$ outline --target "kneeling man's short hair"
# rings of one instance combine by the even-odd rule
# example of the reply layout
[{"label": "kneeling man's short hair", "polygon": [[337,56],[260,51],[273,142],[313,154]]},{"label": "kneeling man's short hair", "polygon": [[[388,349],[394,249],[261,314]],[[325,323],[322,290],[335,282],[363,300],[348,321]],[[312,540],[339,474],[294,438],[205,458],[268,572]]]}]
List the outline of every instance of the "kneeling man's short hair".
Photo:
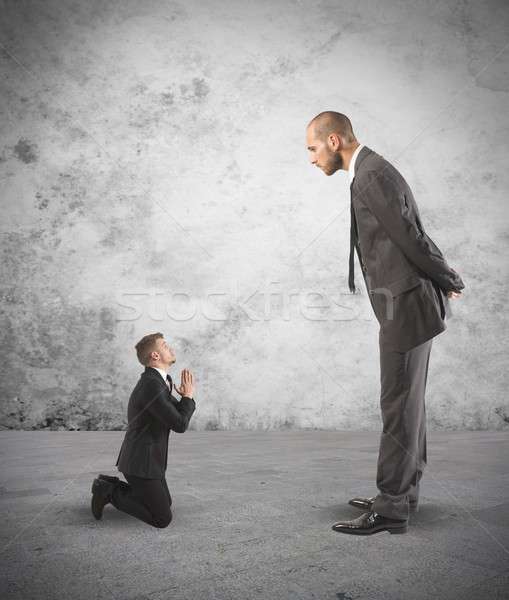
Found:
[{"label": "kneeling man's short hair", "polygon": [[157,339],[165,337],[162,333],[159,332],[145,335],[135,346],[136,351],[139,362],[144,366],[148,366],[150,360],[150,356],[151,352],[155,350],[155,343]]}]

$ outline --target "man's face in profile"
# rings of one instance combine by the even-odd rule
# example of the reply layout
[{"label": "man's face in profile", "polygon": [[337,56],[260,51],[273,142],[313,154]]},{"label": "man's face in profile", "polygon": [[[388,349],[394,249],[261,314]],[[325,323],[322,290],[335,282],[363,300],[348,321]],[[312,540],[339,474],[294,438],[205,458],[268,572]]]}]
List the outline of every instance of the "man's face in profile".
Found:
[{"label": "man's face in profile", "polygon": [[164,364],[169,366],[176,361],[176,356],[173,350],[168,344],[164,338],[158,338],[155,342],[155,351],[159,354],[160,360]]},{"label": "man's face in profile", "polygon": [[330,176],[343,167],[343,161],[339,152],[334,152],[330,137],[322,139],[318,136],[312,123],[307,129],[306,136],[307,150],[308,148],[310,162],[321,169],[326,175]]}]

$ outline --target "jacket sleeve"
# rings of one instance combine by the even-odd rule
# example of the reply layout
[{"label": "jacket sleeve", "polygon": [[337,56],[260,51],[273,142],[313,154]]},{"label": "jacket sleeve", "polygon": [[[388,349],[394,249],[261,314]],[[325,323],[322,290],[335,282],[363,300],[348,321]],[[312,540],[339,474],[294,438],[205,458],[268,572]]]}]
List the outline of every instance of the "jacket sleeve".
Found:
[{"label": "jacket sleeve", "polygon": [[404,189],[400,186],[389,176],[381,172],[370,171],[367,175],[366,181],[358,194],[359,199],[376,218],[392,241],[396,244],[409,260],[434,281],[445,291],[453,290],[458,291],[465,287],[461,278],[457,272],[448,265],[443,255],[437,246],[426,234],[420,223],[418,215],[412,216],[412,207],[416,205],[406,200]]},{"label": "jacket sleeve", "polygon": [[146,390],[146,410],[153,416],[175,432],[182,433],[186,431],[191,417],[196,408],[194,399],[184,396],[175,404],[167,399],[167,389],[163,386],[151,381]]}]

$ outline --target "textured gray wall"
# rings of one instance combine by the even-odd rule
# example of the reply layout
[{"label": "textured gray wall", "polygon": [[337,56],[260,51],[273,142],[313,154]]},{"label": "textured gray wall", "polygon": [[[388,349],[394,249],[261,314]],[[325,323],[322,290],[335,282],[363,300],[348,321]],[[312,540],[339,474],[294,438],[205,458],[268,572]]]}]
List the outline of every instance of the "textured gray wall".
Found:
[{"label": "textured gray wall", "polygon": [[129,393],[143,367],[136,363],[133,345],[145,333],[161,330],[175,347],[178,358],[172,372],[191,367],[198,381],[193,429],[308,427],[379,429],[378,328],[357,266],[361,296],[348,294],[349,194],[346,172],[328,178],[308,164],[304,136],[307,120],[323,109],[340,110],[351,117],[358,139],[393,162],[411,184],[427,230],[467,284],[463,299],[450,301],[454,315],[445,332],[434,340],[428,383],[427,413],[429,428],[501,428],[509,426],[507,387],[508,111],[508,52],[509,10],[505,1],[358,2],[251,1],[153,2],[1,2],[1,132],[2,230],[1,427],[122,428]]}]

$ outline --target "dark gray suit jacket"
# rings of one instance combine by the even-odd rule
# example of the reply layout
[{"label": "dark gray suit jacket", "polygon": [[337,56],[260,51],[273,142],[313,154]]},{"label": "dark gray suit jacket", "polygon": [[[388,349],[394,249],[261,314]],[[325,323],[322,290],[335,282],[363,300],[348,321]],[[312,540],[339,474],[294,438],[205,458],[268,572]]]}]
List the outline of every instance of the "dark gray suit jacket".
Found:
[{"label": "dark gray suit jacket", "polygon": [[146,367],[130,396],[128,407],[128,425],[116,464],[121,472],[145,478],[163,479],[167,466],[168,441],[170,430],[182,433],[186,431],[191,417],[195,409],[194,399],[184,396],[179,401],[171,393],[158,371],[150,367]]},{"label": "dark gray suit jacket", "polygon": [[420,218],[418,208],[408,184],[398,170],[380,155],[365,146],[360,150],[355,163],[355,176],[351,186],[352,200],[358,236],[355,246],[374,313],[380,325],[380,339],[395,350],[404,352],[432,338],[446,329],[445,318],[451,316],[447,291],[454,290],[459,291],[465,287],[461,277],[447,263],[441,252],[425,231]]}]

